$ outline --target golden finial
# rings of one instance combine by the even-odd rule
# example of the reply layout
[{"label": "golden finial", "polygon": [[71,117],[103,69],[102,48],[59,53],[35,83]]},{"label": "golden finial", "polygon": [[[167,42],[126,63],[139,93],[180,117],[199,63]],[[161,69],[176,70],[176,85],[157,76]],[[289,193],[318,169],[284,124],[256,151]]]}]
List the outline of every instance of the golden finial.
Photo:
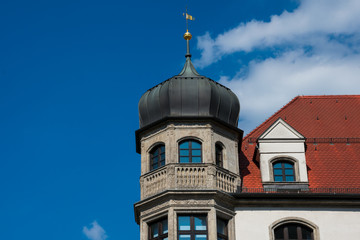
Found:
[{"label": "golden finial", "polygon": [[188,30],[188,20],[192,20],[191,21],[195,20],[195,18],[187,13],[187,7],[186,9],[186,13],[183,13],[183,16],[185,16],[186,22],[187,31],[186,32],[183,37],[184,37],[185,40],[190,40],[192,37],[191,33]]},{"label": "golden finial", "polygon": [[185,40],[190,40],[192,37],[191,33],[187,30],[185,34],[183,36]]}]

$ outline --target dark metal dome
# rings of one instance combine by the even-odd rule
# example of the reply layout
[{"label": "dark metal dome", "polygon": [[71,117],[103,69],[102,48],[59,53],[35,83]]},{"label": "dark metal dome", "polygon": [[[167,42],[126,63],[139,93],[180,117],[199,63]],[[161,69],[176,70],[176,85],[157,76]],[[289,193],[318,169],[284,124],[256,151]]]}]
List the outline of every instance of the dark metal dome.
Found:
[{"label": "dark metal dome", "polygon": [[139,109],[140,129],[161,120],[168,118],[202,118],[207,117],[216,119],[231,125],[237,127],[239,115],[240,107],[239,101],[237,97],[231,90],[216,82],[208,78],[199,75],[195,69],[191,61],[191,55],[189,52],[189,42],[187,39],[187,47],[186,62],[180,74],[169,79],[148,90],[141,98],[139,102]]},{"label": "dark metal dome", "polygon": [[[169,117],[212,117],[218,119],[231,125],[237,127],[240,108],[239,101],[237,97],[231,90],[212,80],[205,77],[194,74],[183,74],[171,78],[148,90],[141,98],[139,102],[139,110],[140,128],[144,127],[159,120]],[[186,62],[184,68],[191,67],[195,70],[192,65],[190,60]],[[187,71],[183,69],[182,73]]]}]

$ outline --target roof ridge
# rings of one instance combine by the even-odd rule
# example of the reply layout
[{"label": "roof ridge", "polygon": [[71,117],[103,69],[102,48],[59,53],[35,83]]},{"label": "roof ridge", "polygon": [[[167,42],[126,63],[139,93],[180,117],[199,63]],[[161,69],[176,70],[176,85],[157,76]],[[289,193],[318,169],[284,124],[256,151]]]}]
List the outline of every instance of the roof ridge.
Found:
[{"label": "roof ridge", "polygon": [[273,114],[262,123],[254,129],[243,138],[243,142],[246,139],[257,130],[270,121],[270,119],[271,119],[280,112],[287,107],[296,100],[302,97],[304,97],[299,95],[295,97],[289,102]]},{"label": "roof ridge", "polygon": [[360,98],[360,95],[301,95],[303,96],[298,96],[301,98]]}]

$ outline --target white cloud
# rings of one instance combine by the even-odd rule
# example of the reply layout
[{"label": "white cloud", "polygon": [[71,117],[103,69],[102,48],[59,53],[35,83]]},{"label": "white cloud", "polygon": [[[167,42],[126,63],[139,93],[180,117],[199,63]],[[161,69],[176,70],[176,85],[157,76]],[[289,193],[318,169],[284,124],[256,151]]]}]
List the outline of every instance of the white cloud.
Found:
[{"label": "white cloud", "polygon": [[360,56],[347,56],[336,59],[329,58],[325,55],[317,55],[307,56],[303,51],[288,52],[277,58],[270,58],[260,62],[251,62],[249,68],[249,75],[245,77],[236,77],[232,79],[225,77],[220,78],[220,82],[233,90],[238,95],[241,105],[241,120],[238,126],[248,132],[258,125],[297,95],[317,95],[340,94],[360,94],[360,88],[359,78],[360,74]]},{"label": "white cloud", "polygon": [[95,221],[91,223],[91,227],[89,228],[88,229],[85,225],[83,228],[83,232],[88,239],[93,240],[103,240],[107,239],[108,235],[107,237],[105,230]]},{"label": "white cloud", "polygon": [[270,22],[254,21],[243,24],[214,38],[207,34],[198,38],[198,48],[202,50],[201,58],[196,61],[198,65],[204,67],[220,60],[223,56],[240,51],[249,52],[261,49],[271,49],[277,46],[278,52],[273,57],[257,61],[250,62],[248,66],[242,67],[234,77],[221,76],[220,82],[229,87],[239,96],[241,105],[241,120],[239,127],[248,132],[297,95],[352,94],[360,94],[360,77],[360,0],[303,0],[297,9],[290,13],[285,11],[280,15],[271,17]]}]

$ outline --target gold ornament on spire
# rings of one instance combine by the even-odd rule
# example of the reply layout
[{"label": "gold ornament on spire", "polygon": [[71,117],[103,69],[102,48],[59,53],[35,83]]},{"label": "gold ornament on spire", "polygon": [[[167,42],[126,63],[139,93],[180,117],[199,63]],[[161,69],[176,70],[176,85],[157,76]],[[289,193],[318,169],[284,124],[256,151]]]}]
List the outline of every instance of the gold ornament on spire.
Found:
[{"label": "gold ornament on spire", "polygon": [[190,32],[188,32],[188,29],[185,34],[183,36],[185,40],[189,40],[193,37],[192,36]]}]

